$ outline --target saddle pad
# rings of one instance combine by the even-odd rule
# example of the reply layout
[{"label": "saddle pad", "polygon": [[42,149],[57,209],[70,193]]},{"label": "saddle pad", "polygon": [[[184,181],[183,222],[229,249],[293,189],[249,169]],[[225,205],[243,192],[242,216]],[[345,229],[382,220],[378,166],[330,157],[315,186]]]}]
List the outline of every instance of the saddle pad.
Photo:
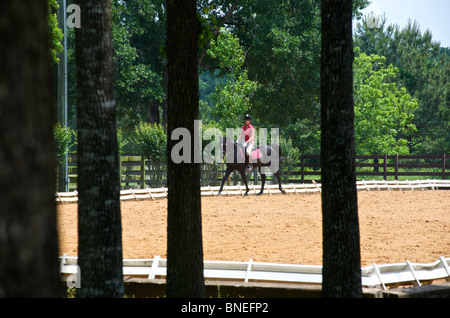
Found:
[{"label": "saddle pad", "polygon": [[258,147],[256,150],[252,151],[251,156],[252,159],[255,160],[260,158],[261,157],[260,155],[260,151]]}]

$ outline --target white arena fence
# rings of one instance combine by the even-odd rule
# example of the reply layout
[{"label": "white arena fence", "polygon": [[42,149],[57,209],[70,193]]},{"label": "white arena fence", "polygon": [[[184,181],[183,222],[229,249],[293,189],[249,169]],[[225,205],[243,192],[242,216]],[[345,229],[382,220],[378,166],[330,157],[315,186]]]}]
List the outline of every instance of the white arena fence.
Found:
[{"label": "white arena fence", "polygon": [[[268,282],[318,284],[322,284],[322,266],[314,265],[297,265],[270,263],[260,263],[250,260],[246,262],[216,261],[204,261],[204,279],[241,281],[242,282]],[[436,280],[443,279],[450,281],[450,258],[441,257],[436,262],[426,264],[409,262],[380,265],[374,264],[361,268],[363,288],[381,288],[385,290],[390,287],[405,284],[422,285]],[[390,181],[363,181],[357,181],[357,190],[362,191],[400,191],[433,190],[450,188],[450,181],[444,180]],[[145,277],[151,279],[166,277],[167,260],[156,256],[152,259],[123,259],[123,276]],[[145,189],[121,190],[121,200],[154,200],[167,197],[167,188],[149,188]],[[321,193],[321,184],[313,182],[312,184],[286,184],[282,187],[288,194],[304,194]],[[77,258],[65,255],[61,257],[60,274],[76,278],[78,273]],[[60,203],[79,201],[77,191],[72,192],[56,192],[56,201]],[[223,196],[243,195],[245,191],[245,186],[225,186],[222,192]],[[201,187],[201,196],[218,196],[219,187]],[[270,195],[281,194],[277,185],[266,185],[265,192]],[[257,194],[260,190],[260,186],[250,185],[250,194]]]},{"label": "white arena fence", "polygon": [[[435,190],[439,189],[450,188],[450,180],[435,180],[395,181],[375,180],[367,181],[363,180],[356,183],[358,191],[379,191],[384,190],[389,191],[398,190],[402,191],[429,190]],[[122,201],[129,200],[152,200],[167,197],[168,188],[161,188],[131,189],[120,191],[120,198]],[[321,192],[321,184],[313,181],[311,184],[286,184],[282,185],[283,189],[289,194],[309,194]],[[78,191],[71,192],[56,192],[55,196],[57,203],[78,202]],[[234,186],[224,186],[222,193],[223,196],[240,195],[244,195],[246,190],[245,185],[238,185]],[[201,196],[217,196],[220,188],[219,186],[207,186],[201,188]],[[264,190],[264,194],[272,195],[281,193],[276,184],[266,184]],[[249,195],[260,193],[261,186],[257,185],[249,185]]]},{"label": "white arena fence", "polygon": [[[206,280],[235,281],[248,283],[255,282],[296,283],[307,284],[322,284],[322,266],[314,265],[297,265],[254,262],[250,260],[246,262],[218,261],[204,261],[204,276]],[[445,258],[441,256],[436,262],[426,264],[409,262],[380,265],[374,264],[361,268],[362,284],[363,288],[378,288],[386,290],[390,287],[394,287],[411,284],[417,286],[431,283],[435,280],[445,279],[450,282],[450,258]],[[166,279],[167,265],[167,259],[161,259],[158,255],[151,259],[123,259],[123,275],[130,277],[144,277],[150,279]],[[64,254],[60,259],[60,275],[69,276],[72,282],[77,280],[81,270],[77,265],[77,257],[70,257]]]}]

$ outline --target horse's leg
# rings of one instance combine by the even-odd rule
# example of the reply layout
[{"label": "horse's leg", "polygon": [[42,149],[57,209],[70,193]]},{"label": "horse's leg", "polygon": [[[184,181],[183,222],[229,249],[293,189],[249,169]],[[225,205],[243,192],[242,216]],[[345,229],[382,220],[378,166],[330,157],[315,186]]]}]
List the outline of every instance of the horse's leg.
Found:
[{"label": "horse's leg", "polygon": [[284,194],[286,194],[285,190],[282,189],[281,180],[281,176],[279,172],[277,171],[278,172],[274,172],[274,175],[277,177],[279,185],[279,190]]},{"label": "horse's leg", "polygon": [[246,187],[246,191],[244,195],[245,196],[247,196],[249,191],[249,189],[246,176],[245,171],[246,170],[240,170],[241,177]]},{"label": "horse's leg", "polygon": [[263,193],[264,188],[265,184],[266,177],[265,173],[262,173],[261,167],[261,165],[258,169],[261,176],[261,189],[259,193],[256,195],[262,195]]},{"label": "horse's leg", "polygon": [[220,187],[218,195],[221,195],[222,190],[225,182],[230,174],[231,174],[232,170],[231,169],[227,167],[225,174],[225,175],[222,180],[221,187]]}]

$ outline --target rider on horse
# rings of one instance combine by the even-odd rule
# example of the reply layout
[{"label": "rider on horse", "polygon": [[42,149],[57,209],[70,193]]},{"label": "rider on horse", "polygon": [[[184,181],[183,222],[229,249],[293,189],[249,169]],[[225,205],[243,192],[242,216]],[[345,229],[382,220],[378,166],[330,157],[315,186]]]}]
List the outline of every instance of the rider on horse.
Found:
[{"label": "rider on horse", "polygon": [[252,170],[252,166],[249,162],[249,157],[251,154],[254,145],[255,129],[251,124],[251,117],[248,113],[244,117],[244,125],[241,129],[241,133],[238,139],[239,143],[243,137],[244,141],[243,146],[245,150],[245,160],[247,172]]}]

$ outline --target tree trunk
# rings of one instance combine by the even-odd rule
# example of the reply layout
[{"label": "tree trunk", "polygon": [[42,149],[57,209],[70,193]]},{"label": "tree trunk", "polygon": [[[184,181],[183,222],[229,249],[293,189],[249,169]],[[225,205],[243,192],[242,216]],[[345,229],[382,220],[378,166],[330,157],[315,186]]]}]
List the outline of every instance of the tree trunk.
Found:
[{"label": "tree trunk", "polygon": [[168,79],[166,78],[168,77],[167,70],[167,66],[165,66],[163,72],[163,87],[165,94],[164,100],[163,101],[162,120],[162,124],[165,129],[167,129],[167,113],[168,109],[167,92]]},{"label": "tree trunk", "polygon": [[107,0],[85,0],[80,2],[81,14],[81,28],[76,30],[77,101],[78,149],[78,183],[79,201],[78,206],[79,260],[78,264],[81,272],[81,287],[78,294],[81,297],[122,297],[124,292],[123,281],[120,198],[119,162],[117,137],[112,56],[112,19],[111,2]]},{"label": "tree trunk", "polygon": [[323,240],[323,297],[362,297],[360,254],[355,162],[354,124],[353,82],[352,64],[353,60],[352,25],[352,0],[322,0],[322,39],[321,62],[321,152],[322,186]]},{"label": "tree trunk", "polygon": [[149,103],[148,109],[148,122],[153,124],[154,123],[161,123],[160,117],[160,113],[159,108],[160,102],[156,100],[154,101]]},{"label": "tree trunk", "polygon": [[167,285],[166,290],[167,297],[204,297],[203,257],[201,215],[200,178],[200,163],[194,163],[193,157],[190,163],[174,163],[171,157],[172,147],[180,141],[171,139],[171,134],[176,128],[183,127],[189,130],[191,138],[191,151],[193,155],[194,120],[198,118],[198,101],[199,95],[198,72],[198,25],[195,0],[166,0],[167,22],[167,42],[166,47],[168,66],[168,145],[167,149],[168,161],[168,251]]},{"label": "tree trunk", "polygon": [[53,108],[48,19],[48,1],[42,0],[0,1],[0,168],[0,297],[56,297],[63,296],[59,274],[55,197],[56,167],[56,159],[53,129]]}]

